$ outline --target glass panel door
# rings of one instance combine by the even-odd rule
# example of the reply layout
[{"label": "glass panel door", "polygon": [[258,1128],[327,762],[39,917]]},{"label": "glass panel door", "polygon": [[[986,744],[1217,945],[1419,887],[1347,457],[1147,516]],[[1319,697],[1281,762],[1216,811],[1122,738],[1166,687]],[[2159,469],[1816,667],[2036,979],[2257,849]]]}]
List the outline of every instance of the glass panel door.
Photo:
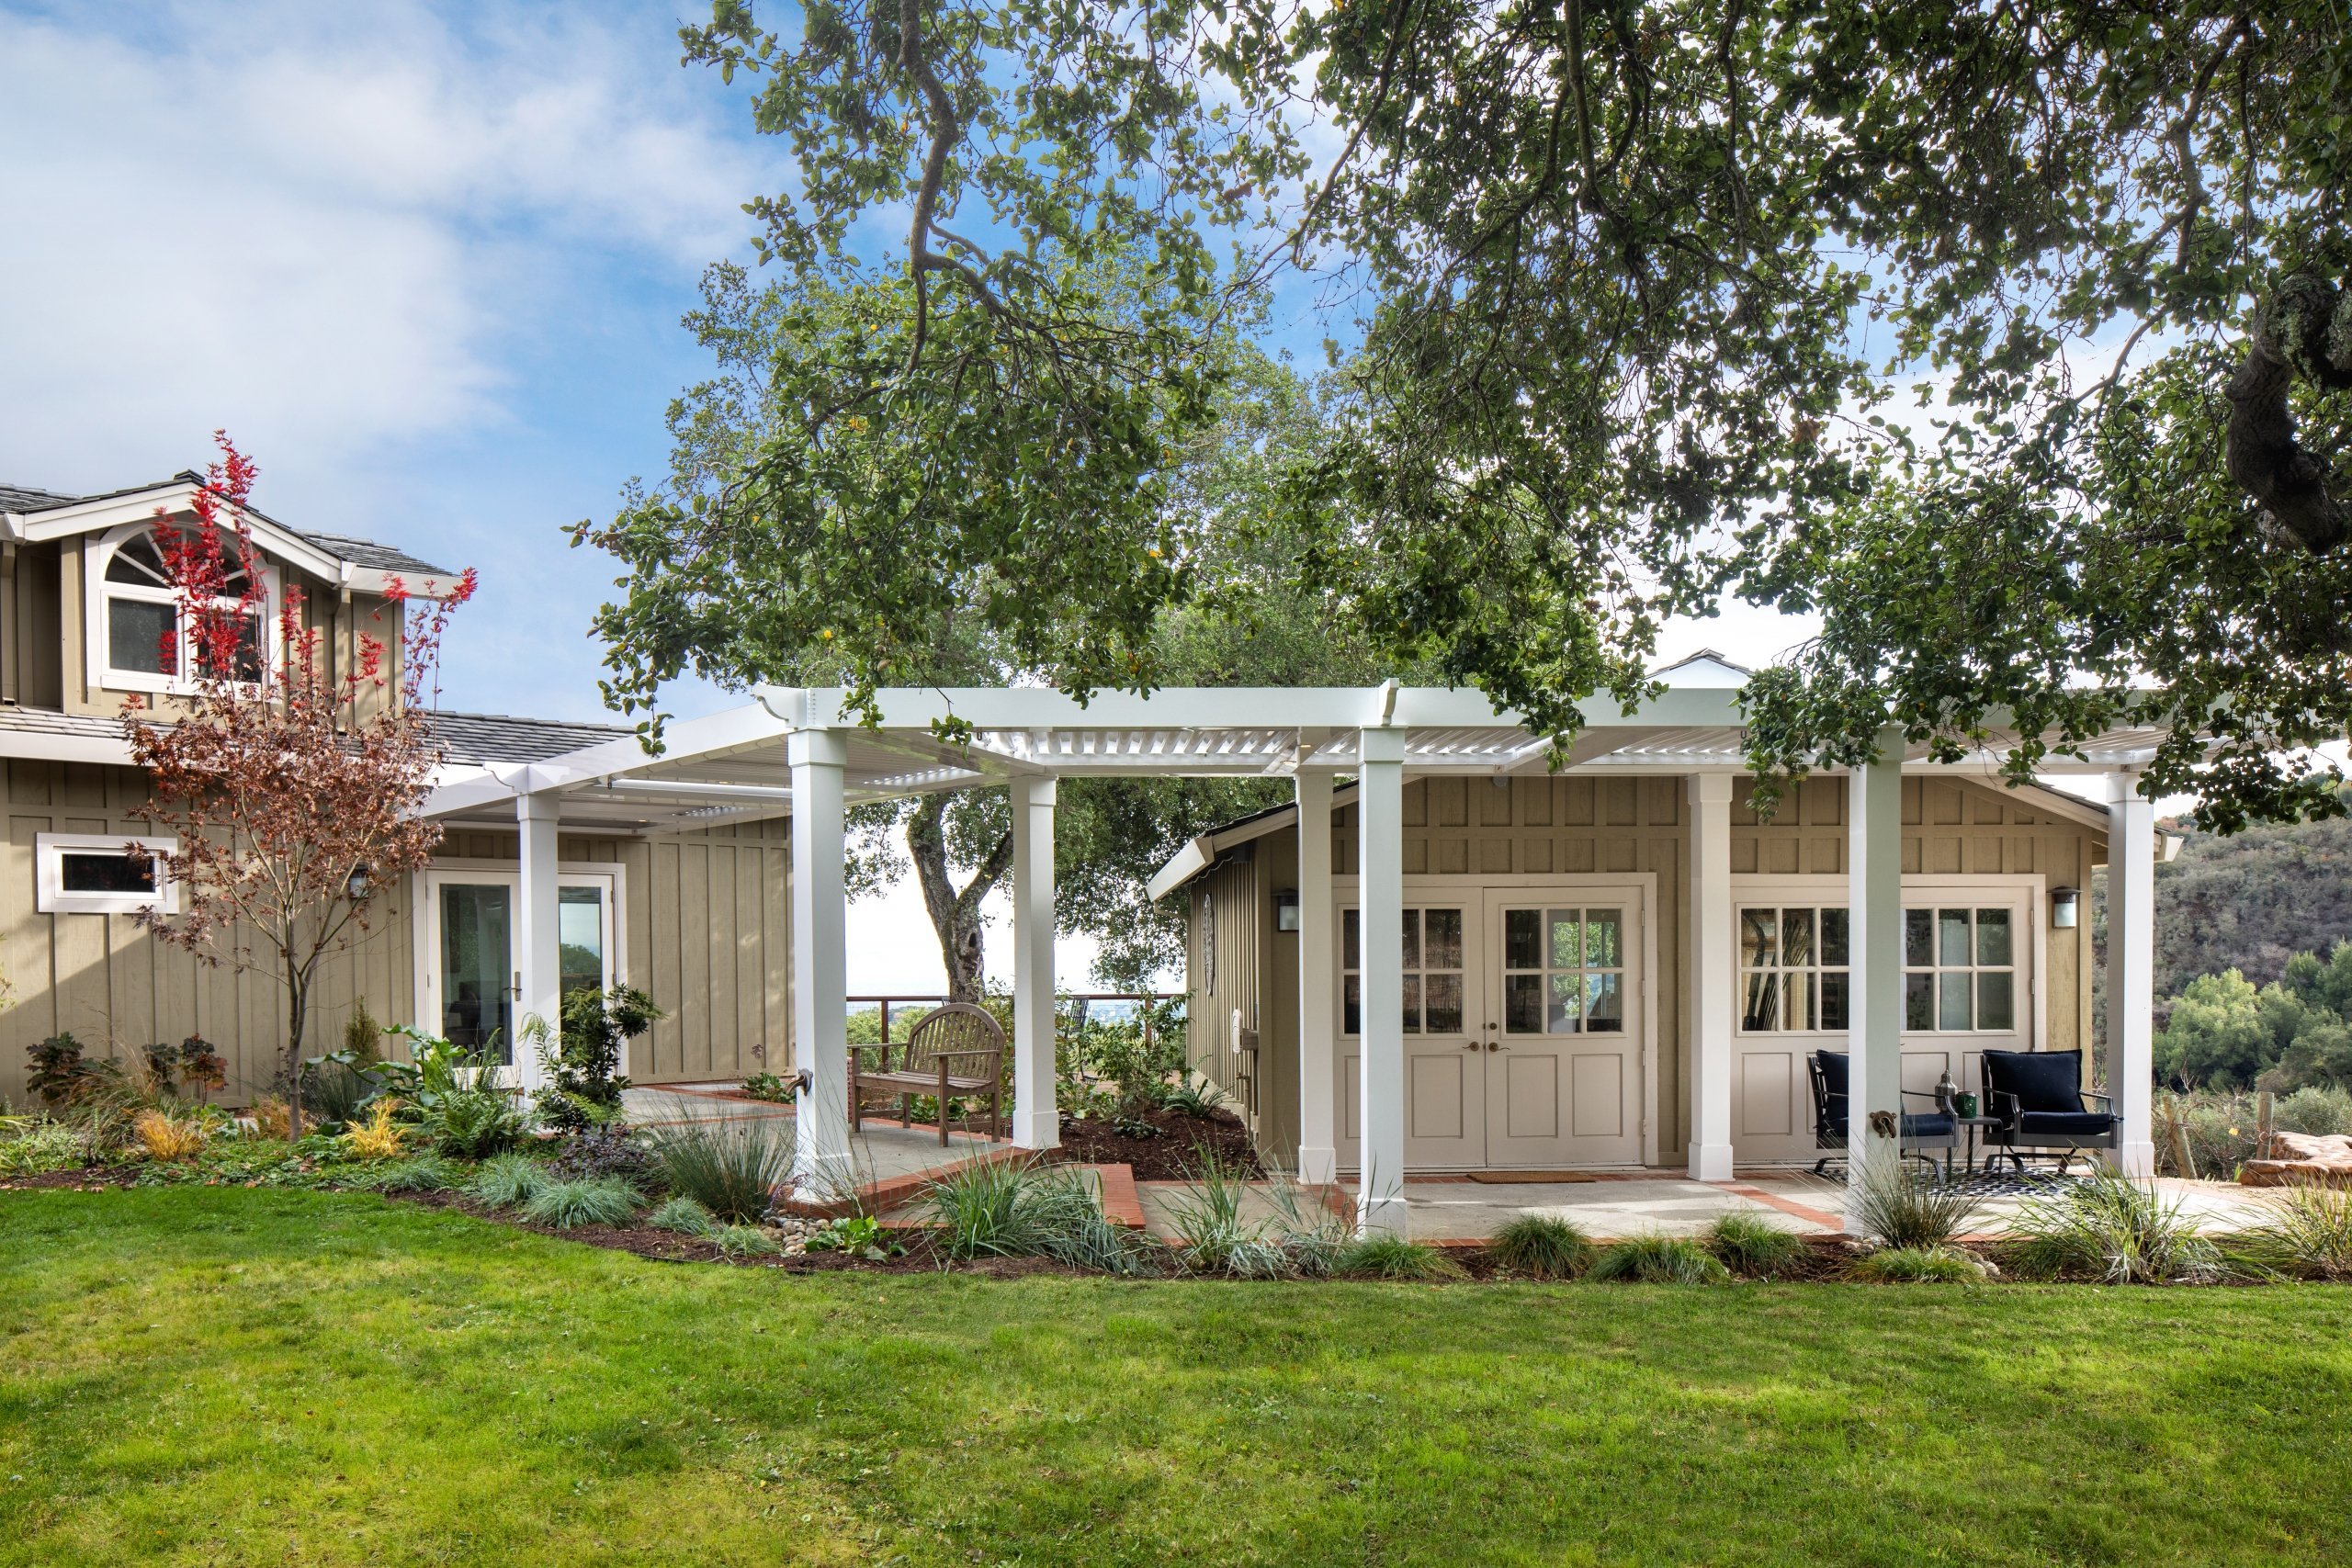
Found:
[{"label": "glass panel door", "polygon": [[1565,889],[1547,897],[1493,893],[1487,897],[1487,985],[1494,988],[1487,1047],[1487,1164],[1504,1168],[1632,1164],[1641,1157],[1641,1064],[1632,934],[1640,913],[1623,897],[1585,897]]},{"label": "glass panel door", "polygon": [[564,885],[559,888],[558,931],[561,993],[567,996],[580,990],[608,989],[609,953],[605,890],[602,885]]},{"label": "glass panel door", "polygon": [[473,1049],[494,1043],[500,1062],[511,1064],[512,1021],[514,976],[512,945],[512,888],[508,883],[443,881],[438,889],[439,953],[438,1031],[455,1044]]}]

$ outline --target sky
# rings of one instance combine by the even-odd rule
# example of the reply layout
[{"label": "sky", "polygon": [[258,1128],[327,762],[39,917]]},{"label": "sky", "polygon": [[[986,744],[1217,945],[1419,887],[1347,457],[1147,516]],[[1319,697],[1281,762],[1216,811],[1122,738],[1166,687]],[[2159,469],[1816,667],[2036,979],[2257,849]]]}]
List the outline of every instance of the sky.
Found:
[{"label": "sky", "polygon": [[[565,525],[610,514],[625,482],[664,471],[666,403],[710,367],[680,322],[711,262],[752,260],[745,199],[787,184],[788,153],[751,129],[747,84],[680,65],[674,3],[371,0],[366,5],[0,0],[0,205],[10,236],[0,276],[0,480],[80,494],[151,482],[209,460],[212,431],[226,428],[262,467],[255,504],[297,527],[376,538],[482,579],[448,637],[443,702],[453,709],[604,720],[590,622],[614,575],[604,557],[567,547]],[[934,992],[944,975],[918,897],[904,885],[851,911],[851,991]],[[1736,606],[1721,620],[1668,629],[1665,660],[1708,646],[1750,666],[1768,663],[1810,628]],[[1292,302],[1278,329],[1304,355],[1344,331]],[[673,710],[691,716],[742,699],[706,686],[673,691]],[[1060,981],[1083,988],[1091,944],[1064,939]],[[991,954],[1009,951],[1000,908]]]}]

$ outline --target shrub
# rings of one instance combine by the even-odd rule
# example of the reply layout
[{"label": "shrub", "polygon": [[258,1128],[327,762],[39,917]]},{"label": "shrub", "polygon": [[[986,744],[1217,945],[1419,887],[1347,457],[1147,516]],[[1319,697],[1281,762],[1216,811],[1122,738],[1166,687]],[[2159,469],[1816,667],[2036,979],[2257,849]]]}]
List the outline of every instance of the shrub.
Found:
[{"label": "shrub", "polygon": [[347,1124],[355,1122],[383,1088],[380,1077],[347,1058],[345,1052],[306,1061],[302,1067],[302,1101],[307,1119],[324,1124]]},{"label": "shrub", "polygon": [[1581,1273],[1590,1263],[1593,1250],[1590,1241],[1580,1228],[1561,1217],[1521,1213],[1504,1224],[1493,1235],[1488,1246],[1498,1262],[1513,1272],[1544,1280],[1569,1280]]},{"label": "shrub", "polygon": [[506,1208],[525,1203],[550,1180],[545,1166],[525,1155],[507,1153],[482,1162],[465,1189],[469,1195],[492,1207]]},{"label": "shrub", "polygon": [[368,1122],[350,1128],[344,1135],[345,1144],[354,1157],[368,1160],[397,1157],[402,1151],[407,1129],[392,1120],[399,1105],[396,1100],[387,1098],[375,1100]]},{"label": "shrub", "polygon": [[138,1111],[131,1120],[131,1128],[141,1146],[151,1159],[172,1162],[192,1159],[203,1151],[209,1141],[209,1130],[200,1120],[152,1109]]},{"label": "shrub", "polygon": [[521,1213],[524,1219],[564,1231],[587,1225],[616,1227],[627,1225],[634,1217],[642,1201],[640,1194],[628,1183],[612,1178],[585,1180],[548,1180],[522,1203]]},{"label": "shrub", "polygon": [[435,1191],[447,1190],[456,1184],[458,1170],[452,1163],[437,1154],[427,1152],[388,1165],[371,1178],[368,1184],[383,1191]]},{"label": "shrub", "polygon": [[616,1119],[628,1080],[618,1074],[627,1041],[643,1033],[665,1015],[644,992],[621,985],[605,993],[590,988],[572,991],[560,999],[559,1027],[551,1031],[546,1020],[534,1019],[525,1030],[549,1071],[549,1083],[536,1098],[535,1108],[544,1124],[561,1131],[579,1131]]},{"label": "shrub", "polygon": [[1962,1232],[1975,1216],[1976,1201],[1958,1187],[1939,1184],[1907,1167],[1893,1149],[1881,1146],[1865,1160],[1860,1179],[1856,1219],[1863,1237],[1882,1247],[1928,1248],[1942,1247]]},{"label": "shrub", "polygon": [[421,1124],[437,1152],[451,1157],[479,1160],[512,1147],[522,1136],[523,1122],[507,1095],[492,1084],[442,1091],[422,1109]]},{"label": "shrub", "polygon": [[1849,1279],[1872,1283],[1974,1282],[1984,1278],[1984,1269],[1977,1259],[1952,1247],[1888,1247],[1871,1252],[1851,1260],[1845,1271]]},{"label": "shrub", "polygon": [[1396,1281],[1436,1281],[1460,1279],[1465,1274],[1460,1264],[1438,1247],[1400,1236],[1370,1236],[1350,1243],[1334,1261],[1333,1272],[1343,1278]]},{"label": "shrub", "polygon": [[718,1229],[709,1235],[722,1255],[731,1259],[752,1257],[775,1256],[783,1251],[780,1242],[766,1230],[752,1224],[730,1224]]},{"label": "shrub", "polygon": [[1769,1279],[1789,1270],[1808,1251],[1804,1237],[1760,1215],[1746,1212],[1730,1212],[1717,1217],[1701,1236],[1709,1250],[1736,1274]]},{"label": "shrub", "polygon": [[2335,1187],[2299,1186],[2279,1190],[2273,1198],[2270,1216],[2261,1224],[2225,1239],[2222,1244],[2229,1262],[2241,1272],[2258,1278],[2352,1282],[2352,1190]]},{"label": "shrub", "polygon": [[1647,1283],[1713,1284],[1730,1281],[1730,1270],[1695,1237],[1654,1234],[1623,1239],[1600,1250],[1588,1275],[1594,1280],[1623,1280]]},{"label": "shrub", "polygon": [[879,1262],[903,1250],[876,1218],[864,1213],[831,1219],[808,1236],[804,1244],[806,1252],[841,1252]]},{"label": "shrub", "polygon": [[1188,1074],[1184,1080],[1168,1090],[1160,1097],[1160,1108],[1194,1119],[1208,1119],[1227,1101],[1227,1096],[1205,1078],[1194,1079]]},{"label": "shrub", "polygon": [[266,1095],[255,1099],[248,1112],[254,1122],[256,1135],[274,1140],[286,1140],[290,1129],[290,1114],[288,1106],[281,1097]]},{"label": "shrub", "polygon": [[1192,1272],[1242,1278],[1279,1278],[1294,1272],[1292,1261],[1265,1222],[1247,1219],[1244,1213],[1249,1188],[1242,1172],[1213,1149],[1202,1149],[1199,1175],[1186,1183],[1182,1193],[1169,1203],[1170,1223],[1175,1235],[1174,1256],[1182,1267]]},{"label": "shrub", "polygon": [[718,1229],[717,1222],[707,1209],[691,1198],[673,1197],[662,1203],[646,1217],[645,1224],[650,1227],[693,1237],[707,1237]]},{"label": "shrub", "polygon": [[62,1032],[27,1047],[31,1066],[26,1087],[51,1107],[74,1103],[88,1092],[102,1070],[101,1065],[85,1060],[82,1045],[70,1032]]},{"label": "shrub", "polygon": [[770,1102],[790,1102],[794,1098],[794,1089],[774,1072],[763,1071],[744,1078],[740,1085],[740,1092],[752,1099]]},{"label": "shrub", "polygon": [[2223,1270],[2220,1250],[2211,1240],[2199,1236],[2177,1199],[2167,1199],[2154,1187],[2103,1170],[2055,1192],[2028,1197],[2009,1219],[2000,1255],[2005,1265],[2027,1278],[2095,1280],[2111,1283],[2201,1282],[2220,1278]]},{"label": "shrub", "polygon": [[1032,1161],[1000,1160],[971,1163],[933,1182],[925,1195],[925,1208],[945,1232],[941,1246],[950,1257],[1038,1256],[1100,1272],[1133,1275],[1146,1270],[1144,1244],[1106,1220],[1091,1184],[1082,1172]]},{"label": "shrub", "polygon": [[645,1190],[657,1185],[661,1165],[652,1149],[630,1130],[617,1125],[593,1129],[563,1139],[551,1163],[551,1169],[560,1178],[575,1180],[616,1176]]},{"label": "shrub", "polygon": [[684,1122],[653,1127],[646,1132],[664,1185],[673,1192],[695,1200],[718,1218],[737,1223],[755,1222],[770,1209],[772,1190],[790,1177],[795,1145],[790,1125],[773,1120],[731,1122],[695,1116]]},{"label": "shrub", "polygon": [[0,1138],[0,1176],[33,1175],[80,1166],[87,1160],[87,1146],[76,1127],[46,1120],[28,1120]]},{"label": "shrub", "polygon": [[355,1066],[364,1069],[380,1061],[383,1025],[372,1016],[367,998],[361,998],[356,1004],[345,1025],[343,1055]]}]

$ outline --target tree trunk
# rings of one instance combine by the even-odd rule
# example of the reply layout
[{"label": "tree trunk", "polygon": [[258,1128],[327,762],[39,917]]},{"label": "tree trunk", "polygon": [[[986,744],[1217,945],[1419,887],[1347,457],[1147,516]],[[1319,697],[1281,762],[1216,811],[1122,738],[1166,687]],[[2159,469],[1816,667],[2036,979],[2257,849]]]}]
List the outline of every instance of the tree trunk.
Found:
[{"label": "tree trunk", "polygon": [[2332,491],[2327,463],[2299,446],[2288,393],[2299,378],[2333,389],[2352,385],[2352,294],[2319,278],[2299,275],[2284,280],[2257,311],[2243,361],[2225,391],[2232,409],[2226,434],[2225,466],[2233,480],[2263,507],[2275,532],[2314,556],[2331,552],[2352,533],[2352,515]]},{"label": "tree trunk", "polygon": [[285,1058],[285,1071],[288,1082],[288,1141],[298,1140],[302,1136],[301,1043],[307,1011],[307,980],[289,968],[288,983],[288,1034]]},{"label": "tree trunk", "polygon": [[977,1002],[982,995],[984,976],[984,937],[980,913],[982,901],[1010,868],[1012,846],[1009,831],[993,846],[968,883],[959,891],[953,885],[943,820],[951,797],[944,793],[926,795],[908,823],[906,838],[929,916],[940,945],[951,1001]]}]

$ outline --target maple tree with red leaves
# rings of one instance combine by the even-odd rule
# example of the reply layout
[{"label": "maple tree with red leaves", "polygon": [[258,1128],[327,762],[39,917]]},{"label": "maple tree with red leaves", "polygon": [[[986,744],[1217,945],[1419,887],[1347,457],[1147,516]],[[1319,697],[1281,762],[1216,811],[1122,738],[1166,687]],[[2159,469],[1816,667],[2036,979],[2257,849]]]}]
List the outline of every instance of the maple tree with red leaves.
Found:
[{"label": "maple tree with red leaves", "polygon": [[202,963],[271,975],[284,987],[286,1032],[278,1074],[292,1114],[288,1135],[300,1136],[301,1043],[314,987],[324,961],[363,939],[369,929],[370,890],[425,866],[442,830],[418,815],[443,752],[427,722],[447,618],[476,589],[470,568],[442,592],[429,581],[414,594],[396,577],[385,595],[396,628],[386,637],[356,633],[350,667],[336,674],[324,658],[323,633],[303,624],[303,591],[289,582],[271,604],[262,554],[253,542],[247,503],[258,469],[223,433],[215,433],[222,456],[190,496],[191,525],[158,511],[153,536],[176,594],[176,627],[165,637],[164,669],[183,678],[170,715],[131,695],[123,714],[135,761],[150,775],[151,800],[130,814],[175,840],[176,849],[149,857],[178,889],[178,912],[150,907],[136,918],[159,939],[195,953]]}]

